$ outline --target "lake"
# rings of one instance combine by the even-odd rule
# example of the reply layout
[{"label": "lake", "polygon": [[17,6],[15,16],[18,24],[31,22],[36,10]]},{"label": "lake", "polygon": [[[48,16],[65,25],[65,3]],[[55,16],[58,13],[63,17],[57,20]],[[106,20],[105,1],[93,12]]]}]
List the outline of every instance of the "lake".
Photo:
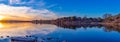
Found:
[{"label": "lake", "polygon": [[65,27],[49,24],[41,24],[25,23],[0,23],[0,42],[11,42],[11,38],[14,37],[16,37],[17,40],[17,37],[30,37],[37,38],[37,42],[120,42],[120,30],[119,26],[118,28],[113,28],[113,27],[111,28],[103,26],[95,26],[89,27],[91,26],[87,27],[86,26],[78,27],[74,27],[76,28],[72,27],[71,28],[69,27]]}]

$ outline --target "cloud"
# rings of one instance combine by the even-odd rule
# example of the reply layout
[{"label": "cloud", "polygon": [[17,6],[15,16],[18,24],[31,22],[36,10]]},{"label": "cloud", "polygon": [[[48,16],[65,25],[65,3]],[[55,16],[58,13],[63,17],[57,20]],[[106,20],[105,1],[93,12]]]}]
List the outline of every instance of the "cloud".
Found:
[{"label": "cloud", "polygon": [[25,2],[21,2],[21,0],[9,0],[9,3],[12,4],[23,4]]},{"label": "cloud", "polygon": [[47,10],[48,9],[43,9],[39,10],[33,9],[30,7],[23,6],[19,7],[16,7],[3,4],[0,4],[0,15],[5,16],[11,18],[19,19],[17,18],[23,19],[23,18],[27,20],[28,19],[32,20],[31,19],[33,20],[36,19],[56,19],[57,17],[57,15],[51,11]]},{"label": "cloud", "polygon": [[52,8],[57,6],[57,4],[54,4],[47,6],[47,8]]},{"label": "cloud", "polygon": [[43,6],[45,5],[45,2],[42,0],[28,0],[26,1],[22,0],[9,0],[9,4],[12,4],[10,5],[15,4],[27,4],[31,5],[31,4]]},{"label": "cloud", "polygon": [[[33,8],[41,9],[46,8],[46,2],[43,0],[8,0],[8,5],[15,6],[28,6]],[[39,7],[40,8],[38,8],[38,7]]]}]

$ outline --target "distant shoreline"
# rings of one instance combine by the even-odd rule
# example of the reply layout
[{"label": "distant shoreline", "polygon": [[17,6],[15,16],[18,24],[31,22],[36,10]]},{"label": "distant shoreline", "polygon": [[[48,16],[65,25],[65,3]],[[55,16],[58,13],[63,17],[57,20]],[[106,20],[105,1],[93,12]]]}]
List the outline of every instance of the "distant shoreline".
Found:
[{"label": "distant shoreline", "polygon": [[69,25],[82,24],[96,24],[109,25],[120,25],[120,14],[113,16],[112,16],[109,14],[105,14],[105,18],[97,17],[99,18],[93,18],[89,17],[91,18],[85,17],[78,17],[74,16],[68,17],[64,17],[53,20],[33,20],[29,21],[15,20],[1,20],[0,22],[5,23],[26,23],[24,22],[29,23],[42,24],[62,24]]}]

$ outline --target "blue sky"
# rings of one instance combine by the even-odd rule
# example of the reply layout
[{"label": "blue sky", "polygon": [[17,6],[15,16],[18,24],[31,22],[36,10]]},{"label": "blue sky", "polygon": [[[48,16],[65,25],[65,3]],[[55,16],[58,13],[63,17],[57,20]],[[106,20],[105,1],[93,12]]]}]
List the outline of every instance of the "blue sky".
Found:
[{"label": "blue sky", "polygon": [[120,14],[120,0],[1,0],[0,3],[0,4],[11,5],[9,6],[19,7],[23,6],[30,7],[33,9],[38,10],[46,9],[53,12],[54,13],[59,16],[78,16],[85,17],[83,16],[94,17],[101,17],[106,13],[110,13],[114,15],[118,14],[119,12]]},{"label": "blue sky", "polygon": [[59,5],[58,6],[62,8],[63,9],[57,9],[53,7],[53,8],[50,9],[56,12],[61,13],[61,15],[70,15],[83,16],[93,17],[97,17],[101,16],[106,13],[110,13],[114,15],[115,14],[119,13],[120,11],[120,0],[50,0],[45,2],[49,2],[52,3]]}]

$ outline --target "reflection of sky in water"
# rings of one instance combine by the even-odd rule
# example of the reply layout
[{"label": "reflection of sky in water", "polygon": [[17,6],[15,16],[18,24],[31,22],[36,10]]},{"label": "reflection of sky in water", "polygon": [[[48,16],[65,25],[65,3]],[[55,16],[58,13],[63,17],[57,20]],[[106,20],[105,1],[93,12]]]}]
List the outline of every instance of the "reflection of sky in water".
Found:
[{"label": "reflection of sky in water", "polygon": [[94,27],[96,28],[89,28],[85,29],[83,28],[79,28],[75,30],[69,29],[59,28],[55,30],[57,31],[54,31],[54,32],[47,35],[49,37],[50,36],[51,37],[58,38],[62,41],[67,40],[69,42],[111,42],[109,41],[113,42],[117,42],[120,41],[119,38],[120,40],[120,33],[114,31],[110,32],[106,32],[102,29],[104,28],[98,28]]},{"label": "reflection of sky in water", "polygon": [[[19,23],[21,24],[17,23],[13,24],[15,23],[10,24],[12,23],[0,23],[0,36],[6,36],[4,37],[9,36],[11,37],[12,35],[12,37],[17,36],[22,36],[31,35],[33,37],[38,37],[38,39],[45,39],[46,42],[56,42],[56,40],[60,40],[60,42],[64,41],[73,42],[80,42],[78,41],[85,42],[116,42],[120,41],[119,38],[120,40],[120,33],[115,31],[107,32],[106,32],[104,27],[98,28],[99,27],[95,27],[89,28],[90,27],[86,28],[82,28],[72,29],[66,28],[58,27],[54,25],[44,24],[38,24],[24,23]],[[49,39],[49,37],[55,40],[52,41],[48,40],[47,39],[48,37]]]},{"label": "reflection of sky in water", "polygon": [[29,35],[40,34],[44,35],[49,34],[49,33],[54,31],[56,28],[57,27],[53,25],[43,24],[38,24],[38,25],[27,23],[20,23],[22,24],[17,23],[13,24],[15,23],[10,24],[12,23],[0,23],[0,36],[22,36]]}]

